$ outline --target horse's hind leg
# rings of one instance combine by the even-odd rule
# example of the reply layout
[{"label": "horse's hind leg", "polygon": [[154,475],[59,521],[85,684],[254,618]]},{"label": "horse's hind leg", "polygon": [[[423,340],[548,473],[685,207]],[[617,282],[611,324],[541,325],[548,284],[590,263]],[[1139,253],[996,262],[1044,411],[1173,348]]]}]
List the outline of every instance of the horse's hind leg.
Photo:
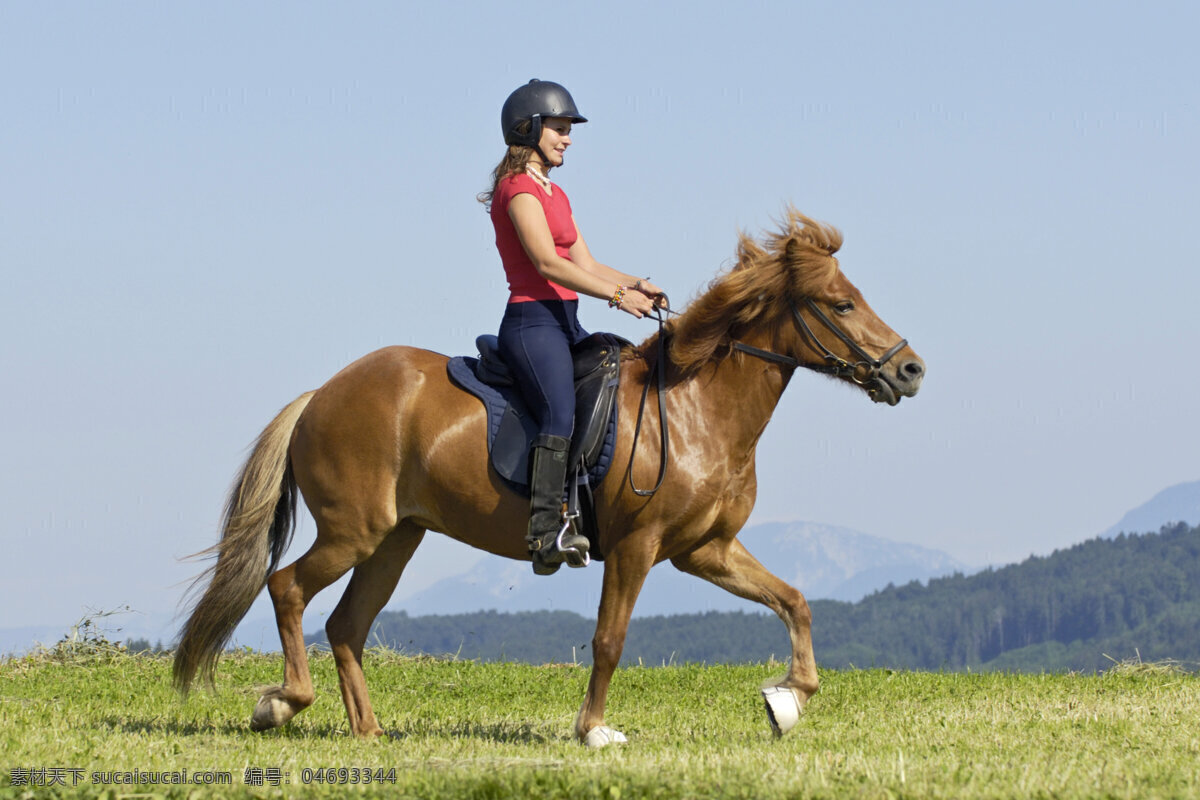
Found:
[{"label": "horse's hind leg", "polygon": [[273,601],[285,664],[283,685],[268,690],[260,697],[251,720],[251,730],[262,731],[282,725],[313,702],[314,694],[302,629],[303,612],[313,596],[343,575],[363,559],[359,543],[348,538],[331,536],[319,526],[315,544],[294,563],[274,573],[268,580],[268,589]]},{"label": "horse's hind leg", "polygon": [[373,712],[362,667],[362,652],[372,623],[389,599],[404,569],[424,537],[425,530],[417,526],[403,523],[385,539],[373,555],[355,568],[347,589],[326,624],[325,629],[336,661],[340,685],[352,733],[361,737],[383,734]]},{"label": "horse's hind leg", "polygon": [[780,735],[794,725],[803,706],[818,689],[818,678],[811,638],[811,611],[802,593],[771,573],[736,539],[715,539],[691,553],[672,559],[672,563],[682,571],[701,577],[743,598],[764,604],[776,612],[787,626],[791,642],[792,656],[788,673],[778,686],[763,690],[772,727]]}]

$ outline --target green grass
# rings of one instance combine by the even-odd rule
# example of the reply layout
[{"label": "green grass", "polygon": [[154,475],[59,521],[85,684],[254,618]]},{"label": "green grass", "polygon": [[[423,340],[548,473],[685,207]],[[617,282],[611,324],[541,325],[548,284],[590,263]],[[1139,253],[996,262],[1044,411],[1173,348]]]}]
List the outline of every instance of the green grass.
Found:
[{"label": "green grass", "polygon": [[[386,652],[368,653],[366,668],[376,712],[390,737],[368,743],[349,738],[331,656],[313,656],[317,703],[280,731],[254,735],[247,726],[257,687],[278,682],[283,664],[277,655],[233,654],[220,662],[216,693],[196,692],[182,705],[169,687],[170,660],[108,651],[67,657],[33,657],[0,663],[0,798],[74,796],[207,798],[228,796],[632,798],[744,797],[749,798],[1200,797],[1200,678],[1165,667],[1126,664],[1102,675],[937,674],[878,670],[822,672],[822,687],[797,727],[780,741],[771,737],[757,688],[785,671],[781,664],[623,668],[615,675],[607,721],[630,736],[628,745],[589,752],[571,738],[573,717],[587,685],[588,669],[568,665],[543,667],[406,657]],[[233,786],[105,786],[90,782],[91,771],[182,771],[231,771]],[[395,783],[352,786],[303,783],[303,770],[328,767],[395,769]],[[14,770],[39,767],[83,769],[80,785],[55,790],[13,785]],[[288,786],[245,786],[245,768],[277,768],[288,776]]]}]

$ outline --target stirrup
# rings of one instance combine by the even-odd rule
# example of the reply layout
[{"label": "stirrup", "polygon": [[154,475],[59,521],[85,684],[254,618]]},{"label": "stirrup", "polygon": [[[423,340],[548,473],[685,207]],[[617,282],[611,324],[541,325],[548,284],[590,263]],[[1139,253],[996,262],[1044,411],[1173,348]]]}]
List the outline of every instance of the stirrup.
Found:
[{"label": "stirrup", "polygon": [[553,539],[543,544],[543,540],[538,540],[531,549],[531,558],[535,575],[547,575],[554,574],[564,562],[573,568],[586,567],[591,561],[587,539],[576,534],[575,538],[581,540],[582,548],[578,546],[566,546],[564,539],[570,530],[571,519],[566,517],[561,528]]},{"label": "stirrup", "polygon": [[577,546],[565,547],[563,540],[571,526],[571,518],[564,518],[563,525],[554,542],[556,550],[561,553],[568,566],[575,568],[587,567],[591,561],[588,543],[585,537],[575,533],[575,538],[583,540],[584,548],[582,552]]}]

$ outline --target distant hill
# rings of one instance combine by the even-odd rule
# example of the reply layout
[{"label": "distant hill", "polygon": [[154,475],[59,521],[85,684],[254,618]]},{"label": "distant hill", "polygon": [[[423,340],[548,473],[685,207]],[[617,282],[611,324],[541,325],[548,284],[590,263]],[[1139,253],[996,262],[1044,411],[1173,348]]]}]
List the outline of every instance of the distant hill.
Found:
[{"label": "distant hill", "polygon": [[1141,533],[1158,530],[1165,525],[1181,522],[1194,526],[1200,524],[1200,480],[1181,484],[1165,489],[1140,506],[1126,513],[1118,523],[1100,535],[1107,537],[1113,537],[1120,533]]},{"label": "distant hill", "polygon": [[[1200,662],[1200,529],[1180,524],[1155,534],[1099,539],[999,569],[889,587],[854,603],[825,600],[812,601],[814,646],[819,664],[826,667],[875,666],[916,669],[1096,670],[1136,654],[1148,661],[1175,659],[1193,666]],[[382,613],[371,639],[404,650],[491,660],[588,662],[593,621],[571,612],[490,613],[412,617],[403,612]],[[670,661],[739,662],[788,657],[787,633],[775,615],[737,612],[709,612],[635,619],[631,624],[622,662],[655,664]],[[323,633],[307,640],[324,641]]]},{"label": "distant hill", "polygon": [[1164,527],[1159,533],[1094,539],[1043,557],[966,577],[954,576],[931,581],[928,586],[913,585],[889,588],[853,605],[832,609],[814,604],[814,616],[828,614],[819,631],[823,663],[925,668],[1040,669],[1098,669],[1110,665],[1112,660],[1139,657],[1149,661],[1168,659],[1200,664],[1200,530],[1182,523]]},{"label": "distant hill", "polygon": [[[748,526],[738,537],[755,556],[780,577],[802,590],[809,599],[826,598],[853,601],[888,585],[928,579],[968,569],[945,553],[913,545],[896,542],[840,527],[808,522],[774,522]],[[391,610],[402,609],[412,616],[430,614],[458,614],[491,609],[506,612],[553,610],[594,616],[598,605],[603,567],[600,563],[581,570],[563,569],[550,578],[533,576],[528,564],[489,555],[465,574],[447,578],[404,600],[391,604]],[[741,599],[664,563],[651,571],[634,612],[638,617],[712,611],[759,611],[763,607]]]},{"label": "distant hill", "polygon": [[[743,531],[740,538],[771,570],[803,590],[807,597],[855,600],[890,583],[900,584],[947,574],[966,568],[944,553],[868,535],[850,529],[807,522],[754,524]],[[593,619],[598,607],[603,566],[598,563],[582,571],[565,569],[550,577],[534,577],[529,564],[487,555],[466,573],[443,580],[410,597],[392,602],[389,610],[402,610],[414,616],[434,614],[464,614],[490,609],[506,612],[537,611],[567,611]],[[666,562],[652,570],[634,613],[636,617],[714,611],[759,612],[762,607],[734,596],[693,576],[685,575]],[[170,613],[145,614],[140,612],[109,619],[110,638],[126,640],[143,638],[151,642],[171,643],[179,621]],[[278,648],[278,636],[269,604],[261,598],[250,615],[239,625],[234,642],[258,649]],[[0,654],[25,652],[39,642],[52,645],[70,629],[70,619],[61,624],[0,629]],[[319,628],[320,616],[310,610],[305,621]]]}]

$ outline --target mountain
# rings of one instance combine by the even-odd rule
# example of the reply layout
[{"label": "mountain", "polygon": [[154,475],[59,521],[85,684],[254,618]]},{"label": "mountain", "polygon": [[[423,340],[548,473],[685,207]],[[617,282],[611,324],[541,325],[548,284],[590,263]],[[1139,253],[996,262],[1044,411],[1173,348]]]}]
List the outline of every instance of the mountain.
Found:
[{"label": "mountain", "polygon": [[1183,522],[1193,526],[1200,524],[1200,481],[1194,481],[1173,486],[1160,492],[1144,504],[1126,513],[1117,524],[1105,531],[1101,536],[1110,538],[1122,533],[1141,533],[1159,530],[1162,526],[1172,523]]},{"label": "mountain", "polygon": [[[855,601],[890,584],[903,584],[968,570],[965,565],[938,551],[884,539],[845,528],[808,522],[774,522],[749,526],[738,537],[763,564],[812,599],[822,598]],[[549,610],[569,611],[593,618],[598,607],[603,567],[598,562],[583,570],[562,569],[551,577],[534,577],[527,563],[489,556],[463,575],[447,578],[389,607],[414,615],[466,613],[488,609],[509,612]],[[693,576],[682,573],[666,562],[652,569],[638,601],[635,613],[638,617],[712,611],[762,611],[763,606],[736,597]]]},{"label": "mountain", "polygon": [[1176,660],[1194,668],[1200,657],[1200,528],[1181,523],[1164,526],[1160,532],[1093,539],[1053,553],[967,577],[959,575],[933,580],[927,585],[895,586],[852,605],[835,608],[814,604],[813,615],[823,621],[814,628],[814,641],[821,641],[821,662],[829,665],[870,664],[923,669],[950,668],[1086,670],[1102,669],[1119,659]]},{"label": "mountain", "polygon": [[[828,598],[852,601],[892,583],[899,585],[967,569],[943,553],[879,538],[845,528],[804,522],[758,524],[745,529],[739,538],[774,573],[803,591],[809,599]],[[562,569],[552,577],[534,577],[528,564],[486,555],[468,572],[442,580],[407,598],[391,601],[388,609],[417,616],[471,613],[488,609],[510,612],[557,610],[594,618],[599,604],[603,565],[598,562],[583,570]],[[634,612],[637,617],[715,611],[763,612],[765,607],[739,598],[664,563],[652,569]],[[138,638],[171,644],[180,621],[170,614],[152,615],[133,613],[106,621],[110,639],[127,641]],[[264,593],[238,628],[233,642],[267,651],[278,647],[278,638],[270,604]],[[69,621],[60,625],[0,629],[0,654],[24,652],[40,641],[48,645],[60,640],[71,627]],[[306,615],[306,628],[317,629],[325,622],[314,606]],[[333,586],[329,590],[334,601],[340,590]]]},{"label": "mountain", "polygon": [[[1155,663],[1173,660],[1190,669],[1200,661],[1200,530],[1179,522],[1156,533],[1093,539],[1047,556],[1034,556],[1016,565],[889,587],[854,603],[826,600],[812,601],[813,644],[817,662],[823,667],[1027,671],[1102,670],[1125,658]],[[568,611],[502,613],[492,610],[469,614],[412,616],[400,610],[381,613],[370,640],[411,653],[454,654],[467,659],[589,663],[594,620]],[[713,611],[633,619],[621,658],[624,664],[682,662],[733,663],[787,657],[788,644],[785,626],[771,614]],[[322,633],[306,637],[309,643],[325,641]]]}]

